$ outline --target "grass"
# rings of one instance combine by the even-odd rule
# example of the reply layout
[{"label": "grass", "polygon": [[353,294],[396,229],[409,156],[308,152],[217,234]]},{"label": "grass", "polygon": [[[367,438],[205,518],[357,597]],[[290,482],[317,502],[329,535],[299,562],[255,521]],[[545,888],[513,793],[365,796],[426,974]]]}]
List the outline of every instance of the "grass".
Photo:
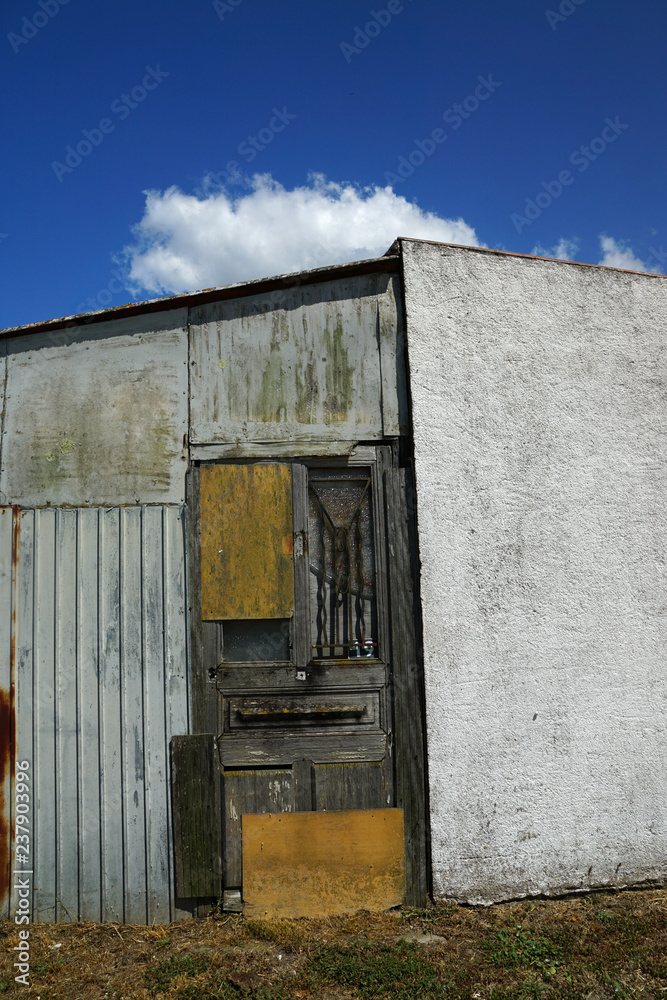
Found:
[{"label": "grass", "polygon": [[378,949],[369,944],[360,944],[343,947],[334,945],[319,949],[307,962],[302,975],[303,982],[309,986],[313,995],[317,996],[323,983],[354,990],[359,998],[393,998],[397,1000],[437,1000],[450,997],[449,986],[442,978],[436,965],[418,951],[416,944],[400,939],[394,946],[384,945]]},{"label": "grass", "polygon": [[[220,915],[155,927],[87,923],[30,925],[31,984],[28,990],[13,981],[12,950],[18,940],[13,924],[0,924],[0,993],[1,997],[52,1000],[359,1000],[613,1000],[620,998],[667,1000],[667,890],[593,894],[561,900],[530,900],[477,909],[444,903],[424,910],[408,909],[379,915],[363,914],[320,920],[262,920]],[[57,960],[51,949],[59,943]]]}]

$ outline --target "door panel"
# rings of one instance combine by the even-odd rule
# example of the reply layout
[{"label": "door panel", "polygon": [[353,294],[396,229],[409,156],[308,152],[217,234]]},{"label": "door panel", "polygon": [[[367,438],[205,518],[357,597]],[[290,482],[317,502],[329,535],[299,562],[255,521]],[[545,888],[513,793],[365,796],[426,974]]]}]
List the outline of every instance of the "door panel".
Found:
[{"label": "door panel", "polygon": [[242,882],[241,847],[241,818],[244,813],[254,814],[288,812],[295,812],[294,777],[291,769],[261,769],[237,771],[225,770],[223,776],[224,821],[223,830],[223,878],[226,887],[240,887]]},{"label": "door panel", "polygon": [[[377,462],[335,468],[313,463],[312,469],[296,461],[291,468],[292,535],[286,543],[284,518],[264,539],[265,545],[293,557],[293,609],[287,642],[284,621],[279,656],[264,655],[250,660],[257,643],[243,645],[244,628],[227,618],[240,618],[236,598],[202,598],[202,607],[216,608],[221,646],[213,663],[217,743],[223,779],[224,888],[230,890],[242,887],[241,816],[246,814],[388,808],[396,805],[392,735],[392,677],[388,652],[386,549],[381,467],[384,449],[377,448]],[[252,565],[243,581],[242,532],[226,513],[221,522],[215,520],[231,497],[219,499],[214,490],[251,489],[252,482],[260,484],[258,519],[266,514],[266,476],[283,485],[287,480],[284,466],[257,463],[253,473],[237,472],[238,466],[227,466],[225,473],[207,471],[207,510],[210,560],[237,545],[232,581],[219,572],[202,577],[202,587],[228,588],[240,585],[244,607],[263,609],[258,619],[285,617],[284,605],[269,612],[251,590],[262,583],[255,566],[261,561],[260,529],[254,527]],[[268,624],[247,615],[248,635],[263,636]],[[252,493],[245,494],[243,511],[253,510]],[[219,614],[227,605],[235,609],[234,616]]]},{"label": "door panel", "polygon": [[379,809],[387,806],[391,797],[391,776],[387,775],[386,761],[370,764],[327,764],[314,766],[314,810]]},{"label": "door panel", "polygon": [[200,499],[201,521],[202,616],[204,620],[281,619],[292,616],[294,604],[292,549],[293,544],[291,471],[289,465],[276,463],[239,464],[205,465],[201,471]]}]

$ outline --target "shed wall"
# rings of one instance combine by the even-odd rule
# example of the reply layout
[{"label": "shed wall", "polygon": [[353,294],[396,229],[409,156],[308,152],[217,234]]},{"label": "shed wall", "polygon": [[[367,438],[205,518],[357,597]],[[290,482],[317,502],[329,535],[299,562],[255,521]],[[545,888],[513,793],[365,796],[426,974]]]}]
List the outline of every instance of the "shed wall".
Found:
[{"label": "shed wall", "polygon": [[[302,444],[311,442],[320,448],[327,442],[351,443],[362,440],[375,440],[405,432],[407,423],[399,276],[373,273],[334,281],[302,285],[192,308],[190,315],[190,441],[195,445],[232,445],[227,454],[245,455],[275,452],[275,444],[285,443],[294,455]],[[207,457],[201,448],[197,457]]]},{"label": "shed wall", "polygon": [[434,894],[477,902],[662,879],[667,876],[667,800],[663,789],[667,763],[667,533],[665,529],[667,418],[667,280],[643,275],[404,241],[406,314],[416,469],[425,663]]},{"label": "shed wall", "polygon": [[183,503],[187,450],[187,311],[182,309],[44,333],[27,334],[5,341],[7,370],[0,471],[0,502],[24,506],[171,503]]},{"label": "shed wall", "polygon": [[[184,507],[28,510],[20,511],[20,537],[12,600],[0,610],[0,670],[5,678],[8,635],[16,650],[16,685],[17,759],[29,761],[32,776],[31,843],[34,873],[32,919],[44,921],[113,920],[143,923],[166,922],[182,914],[173,895],[169,768],[170,735],[189,732],[189,698],[186,655]],[[0,587],[7,578],[7,546],[6,516],[0,518]]]}]

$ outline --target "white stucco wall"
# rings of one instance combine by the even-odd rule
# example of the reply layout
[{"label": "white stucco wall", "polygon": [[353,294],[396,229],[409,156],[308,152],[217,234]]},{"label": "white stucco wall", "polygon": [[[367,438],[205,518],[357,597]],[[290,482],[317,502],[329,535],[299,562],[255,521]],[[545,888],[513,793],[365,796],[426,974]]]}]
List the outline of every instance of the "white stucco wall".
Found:
[{"label": "white stucco wall", "polygon": [[667,278],[403,240],[408,343],[415,446],[425,663],[434,894],[477,902],[667,878]]}]

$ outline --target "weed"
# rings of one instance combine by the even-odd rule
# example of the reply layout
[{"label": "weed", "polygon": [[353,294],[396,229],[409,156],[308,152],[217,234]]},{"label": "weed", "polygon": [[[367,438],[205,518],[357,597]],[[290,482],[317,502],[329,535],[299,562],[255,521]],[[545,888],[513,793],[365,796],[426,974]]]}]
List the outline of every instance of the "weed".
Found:
[{"label": "weed", "polygon": [[60,959],[31,966],[31,973],[37,975],[43,974],[54,968],[62,965],[65,963],[65,959]]},{"label": "weed", "polygon": [[9,991],[11,984],[11,980],[4,978],[0,978],[0,994]]},{"label": "weed", "polygon": [[493,964],[503,968],[510,968],[518,966],[531,966],[548,971],[553,974],[562,950],[559,946],[544,938],[536,938],[522,924],[517,924],[513,930],[505,928],[501,929],[487,946]]},{"label": "weed", "polygon": [[304,978],[311,986],[317,986],[323,981],[343,987],[354,988],[361,998],[375,998],[390,997],[394,1000],[434,1000],[451,996],[449,985],[442,981],[435,966],[418,954],[415,944],[406,942],[401,939],[395,947],[383,946],[378,949],[367,944],[353,945],[348,947],[334,946],[323,947],[310,959],[304,973]]},{"label": "weed", "polygon": [[179,976],[185,976],[194,977],[207,970],[210,964],[210,960],[204,956],[173,956],[168,959],[148,968],[145,973],[145,980],[152,993],[167,990],[174,979]]}]

